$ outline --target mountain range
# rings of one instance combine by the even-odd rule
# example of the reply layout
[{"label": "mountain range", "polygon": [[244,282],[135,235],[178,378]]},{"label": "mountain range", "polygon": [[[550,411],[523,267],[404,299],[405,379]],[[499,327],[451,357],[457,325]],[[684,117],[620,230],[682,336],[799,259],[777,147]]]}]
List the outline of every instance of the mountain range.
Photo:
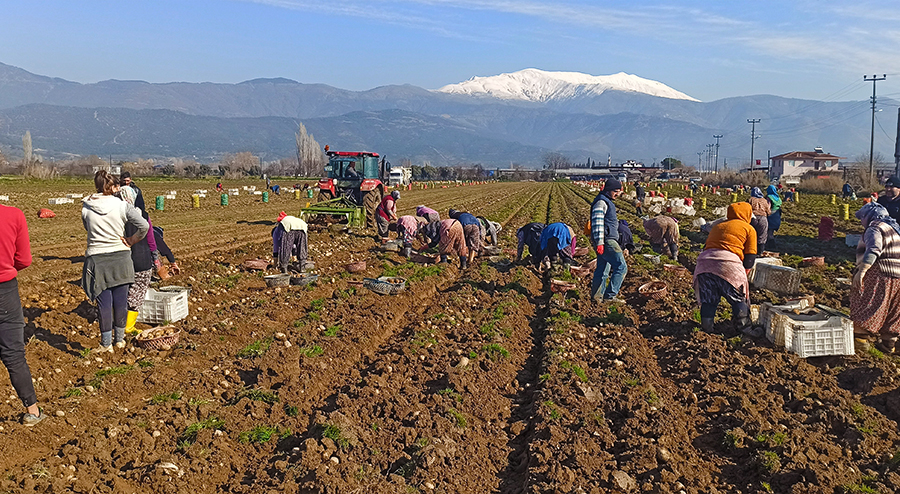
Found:
[{"label": "mountain range", "polygon": [[[21,136],[29,130],[36,150],[46,157],[93,154],[120,158],[153,157],[193,157],[208,162],[227,152],[251,151],[270,159],[294,156],[294,132],[301,121],[322,145],[329,144],[333,149],[378,151],[394,160],[409,159],[415,164],[452,165],[477,162],[487,166],[540,166],[545,153],[558,150],[577,162],[634,159],[648,163],[673,155],[692,165],[715,134],[723,134],[719,155],[734,165],[750,161],[750,118],[759,118],[756,157],[822,146],[827,152],[852,158],[868,151],[870,109],[867,101],[827,102],[757,95],[702,102],[661,83],[622,73],[606,76],[532,69],[489,77],[477,77],[433,91],[410,85],[383,86],[365,91],[349,91],[322,84],[305,84],[287,79],[255,79],[236,84],[126,81],[113,80],[84,84],[38,75],[0,63],[0,147],[6,155],[21,153]],[[892,109],[879,115],[875,150],[892,157],[897,113]],[[879,107],[897,106],[895,101],[879,98]]]}]

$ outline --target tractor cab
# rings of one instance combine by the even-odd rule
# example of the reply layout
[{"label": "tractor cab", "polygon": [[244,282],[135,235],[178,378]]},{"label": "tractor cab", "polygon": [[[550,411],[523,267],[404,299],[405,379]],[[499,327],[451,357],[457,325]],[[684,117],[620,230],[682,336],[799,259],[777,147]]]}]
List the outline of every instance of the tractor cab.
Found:
[{"label": "tractor cab", "polygon": [[326,146],[328,162],[325,166],[326,178],[320,179],[318,199],[319,203],[335,201],[339,199],[351,206],[361,206],[365,209],[367,223],[374,225],[374,218],[375,210],[384,194],[384,186],[382,179],[386,162],[378,153],[362,152],[328,151]]}]

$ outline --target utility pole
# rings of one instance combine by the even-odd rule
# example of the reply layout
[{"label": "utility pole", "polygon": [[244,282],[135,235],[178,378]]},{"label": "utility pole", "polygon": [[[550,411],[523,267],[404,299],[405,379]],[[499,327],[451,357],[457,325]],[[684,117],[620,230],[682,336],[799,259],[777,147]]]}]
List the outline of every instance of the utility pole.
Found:
[{"label": "utility pole", "polygon": [[874,163],[873,159],[874,147],[874,129],[876,106],[876,85],[877,81],[882,81],[886,79],[886,74],[884,74],[880,77],[874,75],[870,78],[864,75],[864,82],[873,82],[873,91],[871,99],[872,118],[871,119],[871,131],[869,163],[869,168],[870,178],[874,179]]},{"label": "utility pole", "polygon": [[718,157],[719,143],[719,139],[723,137],[723,135],[714,135],[712,136],[716,139],[715,148],[715,173],[718,173]]},{"label": "utility pole", "polygon": [[703,153],[702,151],[697,153],[698,155],[698,171],[702,176],[703,171],[702,162],[702,157]]},{"label": "utility pole", "polygon": [[900,108],[898,108],[898,117],[897,136],[895,142],[895,151],[894,155],[895,159],[895,175],[900,177]]},{"label": "utility pole", "polygon": [[715,144],[707,144],[707,170],[711,172],[712,172],[713,168],[712,167],[712,154],[713,156],[712,149],[714,145]]},{"label": "utility pole", "polygon": [[755,141],[758,137],[755,133],[755,124],[760,122],[760,119],[748,119],[747,122],[752,124],[751,137],[751,157],[750,170],[752,171],[755,165],[754,156],[754,147]]}]

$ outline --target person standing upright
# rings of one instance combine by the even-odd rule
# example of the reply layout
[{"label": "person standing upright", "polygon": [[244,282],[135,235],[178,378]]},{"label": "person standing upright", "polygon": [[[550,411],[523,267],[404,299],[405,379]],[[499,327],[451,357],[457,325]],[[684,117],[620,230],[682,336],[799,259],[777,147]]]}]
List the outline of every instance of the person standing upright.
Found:
[{"label": "person standing upright", "polygon": [[880,204],[887,210],[889,216],[895,220],[900,220],[900,176],[895,175],[887,179],[884,186],[884,194],[876,201]]},{"label": "person standing upright", "polygon": [[387,243],[389,236],[389,227],[391,222],[395,222],[398,218],[396,210],[396,202],[400,197],[399,191],[394,190],[383,198],[376,210],[375,216],[378,235],[382,244]]},{"label": "person standing upright", "polygon": [[27,411],[21,420],[23,424],[30,427],[45,419],[46,415],[39,408],[30,370],[26,362],[24,331],[25,326],[22,307],[18,289],[17,272],[31,265],[32,260],[27,223],[23,212],[17,208],[0,205],[0,358],[7,369],[12,385]]},{"label": "person standing upright", "polygon": [[608,179],[605,184],[603,189],[595,198],[591,207],[591,241],[598,256],[592,283],[591,296],[594,301],[609,300],[615,302],[625,302],[617,297],[627,272],[627,266],[623,251],[618,242],[618,222],[614,200],[622,193],[622,185],[617,179]]}]

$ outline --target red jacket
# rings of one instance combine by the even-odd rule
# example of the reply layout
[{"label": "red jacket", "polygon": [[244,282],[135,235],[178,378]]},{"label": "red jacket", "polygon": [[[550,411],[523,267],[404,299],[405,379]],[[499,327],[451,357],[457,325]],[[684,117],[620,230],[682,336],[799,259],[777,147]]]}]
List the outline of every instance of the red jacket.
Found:
[{"label": "red jacket", "polygon": [[32,261],[27,223],[23,212],[14,207],[0,205],[0,282],[5,282],[16,278],[17,272],[31,265]]},{"label": "red jacket", "polygon": [[392,217],[396,217],[395,201],[391,195],[386,195],[383,199],[380,205],[376,210],[377,214],[383,218],[390,221]]}]

